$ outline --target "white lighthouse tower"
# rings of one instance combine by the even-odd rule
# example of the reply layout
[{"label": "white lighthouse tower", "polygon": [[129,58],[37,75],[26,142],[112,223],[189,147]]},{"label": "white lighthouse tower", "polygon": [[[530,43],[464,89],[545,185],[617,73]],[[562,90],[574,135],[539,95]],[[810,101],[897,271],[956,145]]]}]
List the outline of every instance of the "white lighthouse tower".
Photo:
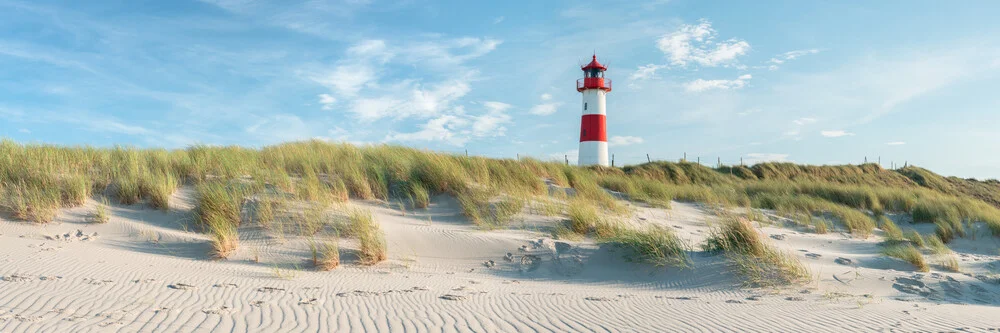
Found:
[{"label": "white lighthouse tower", "polygon": [[590,63],[582,67],[585,77],[577,80],[577,90],[582,93],[582,116],[578,165],[583,166],[597,165],[608,166],[608,151],[606,127],[606,94],[612,90],[611,80],[603,77],[607,67],[598,62],[595,54]]}]

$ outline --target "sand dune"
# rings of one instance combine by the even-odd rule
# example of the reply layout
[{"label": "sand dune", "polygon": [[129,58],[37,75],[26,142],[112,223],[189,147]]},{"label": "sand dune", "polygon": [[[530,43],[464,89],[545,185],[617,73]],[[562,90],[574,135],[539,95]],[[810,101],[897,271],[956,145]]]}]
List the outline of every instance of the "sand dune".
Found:
[{"label": "sand dune", "polygon": [[[694,251],[692,270],[664,269],[626,262],[620,250],[584,241],[559,244],[547,233],[559,219],[522,213],[510,230],[483,231],[466,221],[454,198],[435,196],[429,209],[402,212],[378,202],[351,202],[371,209],[387,234],[390,260],[371,267],[359,265],[346,255],[343,266],[325,273],[310,267],[308,244],[304,239],[280,239],[259,226],[241,225],[241,249],[227,260],[210,260],[207,236],[191,230],[191,190],[182,188],[172,199],[170,211],[165,212],[138,205],[113,207],[109,224],[91,224],[86,219],[95,202],[61,212],[55,223],[40,225],[4,219],[0,224],[0,332],[180,332],[239,331],[279,332],[446,331],[476,332],[709,331],[984,331],[1000,329],[1000,285],[987,274],[1000,272],[997,238],[959,239],[952,244],[966,273],[916,272],[905,263],[879,255],[878,236],[863,241],[838,233],[821,235],[772,226],[761,228],[773,244],[798,256],[812,271],[813,281],[801,286],[773,289],[745,289],[722,257]],[[657,223],[672,228],[693,246],[703,241],[714,216],[697,205],[675,202],[670,210],[636,207],[635,224]],[[342,246],[348,251],[355,245],[345,240]]]}]

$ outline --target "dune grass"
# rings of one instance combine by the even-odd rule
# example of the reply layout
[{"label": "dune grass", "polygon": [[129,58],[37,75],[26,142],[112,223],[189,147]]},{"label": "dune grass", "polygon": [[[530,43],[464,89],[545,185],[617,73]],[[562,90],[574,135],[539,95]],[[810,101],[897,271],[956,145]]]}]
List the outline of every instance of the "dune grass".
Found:
[{"label": "dune grass", "polygon": [[672,229],[652,225],[648,225],[644,230],[638,230],[621,228],[607,236],[604,242],[624,248],[634,254],[636,261],[649,264],[658,267],[672,267],[687,268],[691,266],[691,261],[687,253],[689,247],[676,235]]},{"label": "dune grass", "polygon": [[921,248],[925,247],[925,243],[924,238],[920,233],[912,229],[905,233],[904,237],[909,241],[909,243],[917,247],[917,248]]},{"label": "dune grass", "polygon": [[357,238],[360,244],[359,251],[359,262],[364,265],[373,265],[378,263],[387,259],[387,245],[384,233],[379,225],[370,211],[359,209],[349,211],[347,228],[343,233]]},{"label": "dune grass", "polygon": [[927,248],[931,250],[932,253],[939,255],[949,254],[953,251],[936,235],[932,235],[925,238],[926,242]]},{"label": "dune grass", "polygon": [[733,264],[737,272],[746,279],[746,284],[757,287],[766,287],[802,283],[810,278],[810,274],[807,268],[794,256],[777,249],[768,243],[765,237],[747,219],[734,216],[723,216],[719,224],[712,227],[711,232],[703,247],[708,251],[725,253]]},{"label": "dune grass", "polygon": [[312,256],[312,263],[318,270],[327,271],[337,268],[340,264],[340,258],[339,247],[336,239],[316,242],[315,238],[310,238],[309,245]]},{"label": "dune grass", "polygon": [[102,196],[95,206],[94,212],[90,215],[90,221],[93,223],[104,224],[109,222],[111,216],[108,199]]},{"label": "dune grass", "polygon": [[943,269],[950,272],[961,273],[961,268],[958,260],[953,253],[948,255],[943,255],[937,260],[937,264]]},{"label": "dune grass", "polygon": [[902,230],[890,219],[884,215],[879,218],[880,223],[879,228],[885,233],[885,238],[891,241],[899,241],[904,239]]},{"label": "dune grass", "polygon": [[[168,209],[170,196],[182,185],[194,185],[199,197],[198,220],[205,230],[219,230],[202,221],[226,221],[239,227],[243,202],[267,188],[303,201],[326,204],[346,201],[349,197],[374,200],[409,199],[416,208],[426,207],[431,196],[444,193],[458,197],[468,218],[488,229],[506,227],[527,203],[548,194],[547,182],[572,189],[570,197],[588,201],[598,214],[614,216],[630,213],[628,208],[605,190],[618,191],[632,200],[667,208],[672,200],[699,202],[712,206],[764,208],[807,216],[819,234],[830,228],[844,228],[860,239],[871,235],[882,213],[909,213],[917,223],[935,223],[937,236],[944,242],[967,236],[970,223],[984,223],[996,237],[1000,232],[1000,182],[943,177],[916,167],[888,171],[874,164],[830,166],[812,166],[783,163],[763,163],[751,166],[722,166],[713,169],[694,163],[654,162],[620,168],[578,167],[529,159],[493,159],[434,153],[389,145],[357,146],[312,141],[285,143],[256,149],[233,146],[193,146],[182,150],[140,149],[129,147],[102,148],[23,144],[4,139],[0,144],[0,210],[14,218],[39,223],[51,222],[62,208],[79,205],[96,192],[108,195],[127,205],[145,202],[156,209]],[[604,227],[611,232],[615,224],[579,222],[575,229]],[[223,185],[239,193],[223,195],[201,187]],[[589,213],[577,209],[565,211],[578,219]],[[561,214],[562,209],[552,209],[551,214]]]},{"label": "dune grass", "polygon": [[882,253],[887,256],[900,259],[913,265],[918,271],[925,272],[929,271],[929,267],[918,249],[911,244],[889,244],[883,248]]},{"label": "dune grass", "polygon": [[582,235],[586,235],[593,229],[603,223],[603,217],[591,202],[581,199],[579,200],[572,200],[569,204],[567,210],[569,221],[569,229],[575,233]]}]

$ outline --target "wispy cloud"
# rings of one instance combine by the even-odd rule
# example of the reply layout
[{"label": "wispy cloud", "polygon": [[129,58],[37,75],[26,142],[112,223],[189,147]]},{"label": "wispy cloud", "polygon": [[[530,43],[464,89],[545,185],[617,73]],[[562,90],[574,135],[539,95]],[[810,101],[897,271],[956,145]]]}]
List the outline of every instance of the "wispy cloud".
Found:
[{"label": "wispy cloud", "polygon": [[740,89],[746,86],[749,81],[752,77],[750,74],[744,74],[735,79],[731,80],[718,79],[710,80],[698,79],[685,83],[684,86],[685,91],[694,93],[712,90],[731,90]]},{"label": "wispy cloud", "polygon": [[824,130],[820,132],[822,136],[827,137],[836,138],[834,137],[852,136],[856,134],[842,130]]},{"label": "wispy cloud", "polygon": [[694,64],[707,67],[726,66],[736,63],[737,59],[750,51],[750,44],[744,40],[733,38],[723,41],[716,41],[717,33],[708,20],[703,19],[694,25],[682,25],[677,31],[664,35],[657,40],[657,47],[669,58],[671,65],[684,66]]},{"label": "wispy cloud", "polygon": [[795,125],[801,126],[816,123],[817,119],[809,117],[802,117],[804,118],[799,118],[792,121]]},{"label": "wispy cloud", "polygon": [[665,65],[650,64],[645,65],[640,65],[628,78],[633,81],[638,81],[652,79],[656,77],[656,72],[661,69],[669,67]]},{"label": "wispy cloud", "polygon": [[816,54],[821,51],[817,49],[806,49],[804,50],[796,50],[783,53],[771,58],[768,62],[770,64],[768,68],[771,70],[775,70],[779,68],[779,65],[783,64],[788,61],[794,60],[805,55]]},{"label": "wispy cloud", "polygon": [[532,107],[529,112],[532,114],[541,116],[550,115],[557,111],[557,109],[564,103],[556,102],[554,103],[544,103],[538,104]]},{"label": "wispy cloud", "polygon": [[336,98],[328,94],[321,94],[317,96],[320,98],[319,99],[319,103],[322,105],[322,109],[325,110],[332,110],[333,106],[336,102]]},{"label": "wispy cloud", "polygon": [[634,136],[612,136],[608,142],[609,146],[627,146],[636,144],[640,144],[644,142],[643,138]]},{"label": "wispy cloud", "polygon": [[895,146],[901,145],[905,145],[906,143],[907,142],[899,141],[892,141],[894,142],[890,142],[886,143],[886,145]]}]

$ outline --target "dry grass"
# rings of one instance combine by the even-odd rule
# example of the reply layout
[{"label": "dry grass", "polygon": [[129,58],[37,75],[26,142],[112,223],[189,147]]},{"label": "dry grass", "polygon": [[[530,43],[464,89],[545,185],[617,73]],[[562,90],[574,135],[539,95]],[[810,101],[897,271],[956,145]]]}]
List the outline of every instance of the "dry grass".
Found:
[{"label": "dry grass", "polygon": [[732,261],[737,271],[745,278],[748,285],[760,287],[785,285],[804,282],[810,278],[808,269],[796,258],[792,255],[779,250],[770,245],[765,238],[752,224],[749,220],[733,216],[723,216],[719,225],[713,226],[711,233],[704,246],[706,250],[722,252]]},{"label": "dry grass", "polygon": [[348,218],[349,222],[347,227],[346,234],[357,238],[360,244],[359,251],[359,260],[362,265],[373,265],[378,263],[387,259],[387,245],[384,233],[370,211],[358,209],[350,211]]},{"label": "dry grass", "polygon": [[644,230],[620,229],[608,236],[606,242],[626,249],[636,256],[634,260],[659,267],[669,266],[685,268],[690,267],[691,261],[687,254],[688,246],[676,235],[672,229],[650,225]]},{"label": "dry grass", "polygon": [[580,235],[585,235],[598,226],[598,225],[603,224],[603,219],[601,215],[591,202],[577,199],[570,202],[567,210],[569,221],[569,228],[571,231]]},{"label": "dry grass", "polygon": [[412,204],[414,208],[423,209],[428,207],[430,203],[430,195],[428,191],[421,182],[411,182],[410,185],[410,196]]},{"label": "dry grass", "polygon": [[925,272],[929,271],[929,266],[928,266],[919,250],[911,244],[890,244],[883,248],[882,253],[887,256],[897,258],[912,264],[918,271]]},{"label": "dry grass", "polygon": [[879,218],[880,224],[879,228],[884,232],[886,239],[893,241],[898,241],[903,240],[903,235],[902,231],[892,220],[887,217],[883,215]]},{"label": "dry grass", "polygon": [[320,270],[327,271],[337,268],[340,264],[340,258],[339,247],[336,239],[322,242],[316,242],[316,240],[311,238],[309,244],[312,255],[313,266]]},{"label": "dry grass", "polygon": [[945,270],[950,272],[961,273],[961,268],[959,262],[955,255],[951,254],[949,255],[945,255],[940,257],[937,262],[940,267]]},{"label": "dry grass", "polygon": [[[838,225],[816,225],[817,233],[839,225],[858,237],[868,237],[876,227],[874,216],[884,213],[910,213],[917,222],[936,223],[936,234],[943,242],[966,236],[969,223],[985,223],[995,235],[1000,236],[1000,205],[1000,182],[945,178],[914,166],[893,172],[873,164],[837,166],[809,166],[778,163],[710,168],[694,163],[655,162],[621,168],[582,168],[532,160],[491,159],[431,153],[402,147],[382,145],[361,147],[312,141],[287,143],[256,149],[238,147],[194,146],[183,150],[141,149],[122,147],[106,149],[23,144],[0,140],[0,208],[15,218],[40,223],[52,222],[61,208],[79,205],[94,192],[109,191],[120,203],[131,204],[146,201],[155,208],[168,209],[170,195],[182,184],[202,185],[216,183],[247,188],[232,197],[240,203],[266,186],[299,199],[320,204],[346,201],[347,197],[387,200],[391,197],[410,200],[416,208],[425,207],[431,194],[445,193],[459,197],[470,220],[487,228],[505,227],[529,200],[546,192],[545,178],[560,186],[571,186],[577,199],[589,200],[599,214],[626,214],[629,210],[604,189],[613,189],[650,205],[668,207],[671,200],[694,201],[716,206],[765,208],[831,218]],[[199,189],[207,216],[239,226],[239,208],[235,213]],[[545,210],[557,214],[555,208]]]},{"label": "dry grass", "polygon": [[920,235],[920,233],[912,229],[906,232],[904,237],[913,245],[919,248],[925,247],[924,237]]},{"label": "dry grass", "polygon": [[111,215],[107,198],[101,197],[96,206],[94,211],[90,217],[90,222],[95,223],[104,224],[109,222]]},{"label": "dry grass", "polygon": [[940,255],[950,254],[952,252],[950,248],[936,235],[932,235],[925,238],[926,246],[930,249],[933,254]]}]

